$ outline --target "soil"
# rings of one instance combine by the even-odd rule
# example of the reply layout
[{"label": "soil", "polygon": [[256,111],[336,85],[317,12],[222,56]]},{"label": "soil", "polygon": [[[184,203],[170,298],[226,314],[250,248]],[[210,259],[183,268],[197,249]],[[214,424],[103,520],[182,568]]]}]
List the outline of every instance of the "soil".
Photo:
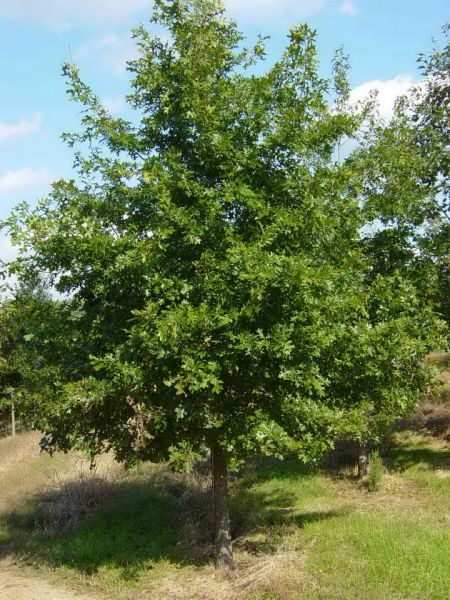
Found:
[{"label": "soil", "polygon": [[95,600],[93,596],[85,594],[78,594],[59,586],[57,587],[49,583],[42,580],[23,576],[0,564],[0,596],[1,600]]}]

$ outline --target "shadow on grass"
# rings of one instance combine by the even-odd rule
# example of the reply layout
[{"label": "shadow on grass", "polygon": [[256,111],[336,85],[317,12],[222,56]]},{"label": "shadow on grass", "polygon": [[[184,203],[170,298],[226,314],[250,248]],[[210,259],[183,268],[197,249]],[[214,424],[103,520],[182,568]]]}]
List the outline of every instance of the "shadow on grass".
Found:
[{"label": "shadow on grass", "polygon": [[[165,560],[177,563],[184,559],[177,550],[178,528],[174,523],[175,499],[167,492],[143,481],[120,483],[112,499],[104,498],[101,506],[86,516],[79,515],[69,531],[52,531],[42,526],[42,510],[50,501],[57,507],[59,490],[55,490],[53,499],[50,492],[35,496],[26,510],[5,515],[0,520],[4,525],[4,533],[0,537],[0,556],[12,555],[23,556],[34,562],[69,567],[88,575],[96,572],[101,568],[119,569],[121,578],[127,580],[133,579],[144,564],[149,568],[155,563]],[[80,485],[75,481],[74,486]]]},{"label": "shadow on grass", "polygon": [[392,448],[386,458],[386,462],[390,468],[399,471],[404,471],[422,465],[427,469],[432,470],[450,470],[450,451],[446,450],[435,450],[431,448],[423,447],[409,447],[400,446]]},{"label": "shadow on grass", "polygon": [[304,463],[294,456],[290,456],[282,460],[277,458],[271,457],[256,459],[250,462],[247,467],[243,470],[240,478],[243,485],[250,485],[255,482],[263,482],[269,480],[279,480],[294,479],[299,477],[310,476],[316,474],[318,470],[316,465]]},{"label": "shadow on grass", "polygon": [[322,499],[328,492],[318,475],[322,473],[322,469],[316,465],[302,463],[296,458],[292,457],[284,460],[279,460],[272,458],[260,460],[244,471],[241,477],[234,482],[230,505],[231,509],[232,534],[234,539],[241,539],[265,533],[269,542],[257,542],[258,550],[267,553],[277,548],[278,539],[272,544],[271,538],[286,535],[286,527],[304,528],[311,523],[343,515],[346,511],[327,510],[319,511],[304,510],[310,500]]},{"label": "shadow on grass", "polygon": [[[209,480],[200,485],[191,479],[168,475],[165,481],[156,481],[147,473],[111,484],[105,481],[105,489],[100,494],[98,478],[82,482],[75,480],[58,489],[41,492],[31,499],[24,510],[0,516],[0,556],[24,557],[28,562],[72,569],[87,576],[105,570],[117,571],[117,576],[123,581],[136,580],[144,570],[154,569],[161,561],[176,564],[205,564],[212,559],[212,518],[208,492]],[[274,482],[264,491],[254,489],[250,480],[245,478],[234,482],[231,496],[233,537],[244,537],[257,532],[268,534],[287,525],[303,527],[311,522],[337,516],[334,511],[300,513],[291,507],[295,502],[295,495],[283,488],[282,480],[304,476],[312,471],[296,460],[266,461],[258,465],[251,479],[260,483],[269,480]]]}]

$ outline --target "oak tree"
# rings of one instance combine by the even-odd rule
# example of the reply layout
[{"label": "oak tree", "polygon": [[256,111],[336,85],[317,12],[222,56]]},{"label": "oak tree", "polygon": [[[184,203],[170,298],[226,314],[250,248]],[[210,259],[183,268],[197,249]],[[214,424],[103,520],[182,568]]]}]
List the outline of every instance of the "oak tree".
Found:
[{"label": "oak tree", "polygon": [[64,137],[75,150],[76,180],[55,182],[51,194],[33,209],[21,204],[5,225],[21,253],[13,268],[22,280],[40,275],[69,302],[59,311],[61,351],[53,354],[52,365],[33,410],[51,448],[82,448],[94,455],[108,450],[128,465],[137,460],[169,460],[179,468],[209,448],[212,458],[218,566],[233,567],[227,495],[227,468],[251,455],[294,453],[306,460],[320,456],[340,434],[362,435],[369,410],[395,414],[413,403],[428,381],[419,359],[433,346],[438,327],[426,306],[414,311],[413,292],[402,282],[404,293],[398,297],[392,291],[399,283],[392,274],[371,283],[360,233],[365,221],[354,160],[336,161],[335,149],[344,136],[355,136],[362,116],[345,108],[348,90],[339,56],[331,79],[320,76],[314,32],[304,24],[291,29],[284,55],[265,70],[263,39],[247,51],[235,23],[227,18],[221,4],[213,0],[155,0],[152,22],[165,35],[154,35],[141,26],[134,31],[139,56],[128,64],[132,79],[128,102],[135,115],[130,121],[111,116],[71,63],[64,66],[70,97],[83,108],[82,131]]}]

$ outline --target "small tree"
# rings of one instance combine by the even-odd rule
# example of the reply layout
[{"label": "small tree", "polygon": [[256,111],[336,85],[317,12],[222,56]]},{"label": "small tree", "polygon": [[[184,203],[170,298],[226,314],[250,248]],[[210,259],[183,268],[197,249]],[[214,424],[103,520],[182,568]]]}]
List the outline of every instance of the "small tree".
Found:
[{"label": "small tree", "polygon": [[[252,51],[242,50],[242,38],[234,22],[227,20],[221,4],[212,0],[156,0],[152,22],[167,29],[167,37],[153,36],[141,27],[134,31],[140,56],[128,65],[133,77],[129,103],[137,115],[134,123],[110,116],[71,63],[64,67],[70,97],[84,106],[82,133],[64,136],[76,150],[77,181],[60,181],[33,212],[22,204],[7,223],[13,239],[23,251],[13,270],[25,279],[45,272],[48,282],[71,299],[64,326],[74,334],[61,341],[67,366],[42,383],[47,404],[35,407],[40,426],[48,433],[49,448],[85,448],[93,455],[111,449],[120,461],[168,459],[180,466],[208,448],[212,455],[218,567],[233,567],[227,496],[227,467],[255,453],[282,455],[293,452],[306,460],[320,456],[343,431],[357,436],[373,403],[372,386],[376,384],[378,404],[396,410],[408,372],[421,373],[419,358],[428,345],[422,340],[415,348],[410,315],[397,323],[396,339],[365,367],[360,359],[378,354],[374,345],[390,330],[385,320],[375,330],[368,317],[372,301],[359,232],[364,223],[351,160],[336,164],[334,150],[344,135],[352,137],[358,128],[358,117],[345,111],[346,88],[339,56],[336,63],[335,89],[344,99],[331,109],[332,82],[319,77],[314,33],[305,25],[292,28],[283,58],[263,73],[253,67],[265,57],[261,40]],[[425,324],[431,347],[437,331],[431,318]],[[407,348],[408,360],[391,361],[394,350]],[[418,377],[413,390],[417,393],[424,381]],[[70,370],[66,357],[76,357]]]},{"label": "small tree", "polygon": [[0,411],[5,410],[8,412],[11,418],[11,430],[13,437],[16,432],[16,412],[19,407],[22,387],[25,375],[28,369],[28,356],[24,337],[25,333],[23,325],[18,317],[15,303],[11,298],[0,303]]}]

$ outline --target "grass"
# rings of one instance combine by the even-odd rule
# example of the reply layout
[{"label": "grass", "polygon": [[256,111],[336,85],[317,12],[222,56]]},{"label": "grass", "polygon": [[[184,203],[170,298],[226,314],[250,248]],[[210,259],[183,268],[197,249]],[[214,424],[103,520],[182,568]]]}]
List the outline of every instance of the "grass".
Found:
[{"label": "grass", "polygon": [[440,384],[435,391],[433,400],[450,410],[450,351],[448,352],[439,352],[431,353],[427,358],[427,362],[437,368],[439,372],[438,380]]},{"label": "grass", "polygon": [[[30,434],[0,445],[0,465],[10,459],[12,449],[26,448],[11,467],[0,472],[1,484],[27,475],[27,479],[14,500],[9,486],[0,485],[0,505],[6,489],[10,490],[0,521],[0,544],[2,556],[35,574],[40,573],[105,598],[121,600],[162,599],[245,600],[448,600],[450,589],[448,570],[450,487],[450,449],[446,440],[406,431],[395,434],[392,447],[383,458],[387,469],[379,492],[369,493],[354,480],[351,469],[329,471],[308,467],[295,460],[265,460],[242,473],[232,482],[231,505],[238,573],[232,578],[217,574],[212,564],[210,515],[206,495],[208,481],[171,475],[162,468],[149,465],[132,472],[124,472],[109,459],[90,475],[78,457],[58,457],[53,461],[32,451]],[[80,513],[59,521],[58,532],[43,526],[55,513],[60,520],[64,511]],[[61,480],[55,480],[55,472],[64,473]],[[101,481],[106,492],[101,494]]]},{"label": "grass", "polygon": [[101,510],[87,519],[73,532],[63,537],[44,541],[39,552],[40,559],[87,574],[103,573],[113,580],[122,578],[129,579],[140,570],[151,568],[161,562],[176,559],[173,549],[175,540],[174,532],[169,528],[171,503],[169,498],[152,490],[136,484],[129,484],[122,492],[120,498],[112,503],[108,508]]},{"label": "grass", "polygon": [[370,514],[360,515],[349,514],[336,517],[327,522],[326,527],[321,524],[314,524],[305,531],[305,539],[314,544],[313,551],[307,561],[307,573],[316,574],[318,591],[311,597],[351,599],[356,597],[360,599],[405,598],[440,600],[448,597],[449,588],[448,573],[448,552],[450,536],[436,525],[414,521],[406,516]]},{"label": "grass", "polygon": [[427,358],[427,362],[431,363],[438,367],[440,371],[450,370],[450,351],[446,352],[440,351],[442,352],[434,352],[429,354]]}]

